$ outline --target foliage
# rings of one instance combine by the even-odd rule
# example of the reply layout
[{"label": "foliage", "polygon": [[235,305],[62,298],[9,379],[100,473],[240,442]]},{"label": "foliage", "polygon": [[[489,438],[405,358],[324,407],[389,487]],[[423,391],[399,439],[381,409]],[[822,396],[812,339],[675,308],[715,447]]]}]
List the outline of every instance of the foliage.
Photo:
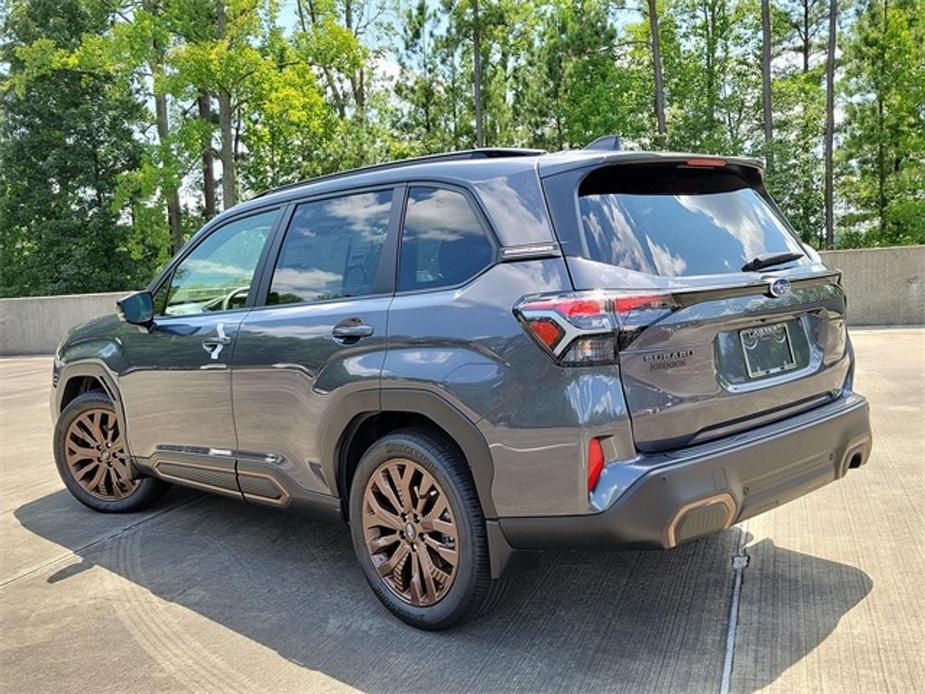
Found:
[{"label": "foliage", "polygon": [[[486,146],[537,146],[550,150],[580,147],[601,134],[620,133],[627,148],[657,148],[649,0],[477,0],[433,0],[1,0],[0,79],[0,295],[113,289],[141,285],[182,241],[224,204],[268,188],[329,172],[395,158],[474,146],[477,97],[481,99]],[[762,125],[761,20],[759,0],[657,0],[668,149],[768,156],[767,186],[804,240],[819,246],[824,238],[822,138],[824,133],[827,0],[771,0],[772,143],[766,147]],[[836,242],[842,246],[925,243],[925,28],[923,0],[857,0],[840,16],[836,117]],[[480,92],[475,88],[475,34],[479,34]]]}]

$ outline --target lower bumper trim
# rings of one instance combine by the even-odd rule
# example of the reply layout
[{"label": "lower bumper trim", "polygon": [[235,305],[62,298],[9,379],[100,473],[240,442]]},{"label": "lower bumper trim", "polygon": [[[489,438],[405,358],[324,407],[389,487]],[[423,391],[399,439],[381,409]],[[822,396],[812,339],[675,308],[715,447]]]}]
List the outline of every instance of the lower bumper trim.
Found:
[{"label": "lower bumper trim", "polygon": [[871,448],[868,404],[863,397],[849,393],[839,400],[818,410],[814,419],[803,415],[790,422],[779,422],[770,433],[765,430],[749,439],[738,434],[732,446],[713,445],[696,448],[687,458],[681,455],[666,464],[655,466],[644,473],[605,510],[585,515],[499,518],[499,526],[513,549],[537,549],[566,546],[614,546],[666,548],[718,531],[804,495],[839,478],[867,461]]}]

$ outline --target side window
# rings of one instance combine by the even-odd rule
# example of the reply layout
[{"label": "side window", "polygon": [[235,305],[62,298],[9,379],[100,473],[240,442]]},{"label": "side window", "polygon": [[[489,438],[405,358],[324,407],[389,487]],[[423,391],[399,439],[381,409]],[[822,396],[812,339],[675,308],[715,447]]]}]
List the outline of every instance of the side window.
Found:
[{"label": "side window", "polygon": [[207,312],[243,308],[262,250],[280,210],[273,210],[234,221],[213,232],[184,259],[172,273],[165,299],[161,298],[163,287],[158,291],[157,309],[168,316],[197,314]]},{"label": "side window", "polygon": [[399,290],[403,291],[453,286],[462,283],[484,269],[492,261],[493,247],[482,225],[465,196],[461,193],[440,188],[415,186],[409,192],[401,245]]},{"label": "side window", "polygon": [[360,296],[376,293],[375,279],[382,249],[387,237],[393,190],[385,190],[305,203],[297,207],[283,242],[267,300],[267,304],[284,304]]}]

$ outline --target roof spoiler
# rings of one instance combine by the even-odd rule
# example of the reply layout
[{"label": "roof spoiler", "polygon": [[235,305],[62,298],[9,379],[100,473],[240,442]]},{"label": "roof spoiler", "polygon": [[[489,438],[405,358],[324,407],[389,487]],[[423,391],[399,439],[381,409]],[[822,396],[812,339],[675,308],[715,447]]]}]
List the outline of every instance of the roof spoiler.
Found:
[{"label": "roof spoiler", "polygon": [[582,149],[589,150],[614,151],[621,151],[621,144],[620,137],[616,135],[605,135],[595,139]]}]

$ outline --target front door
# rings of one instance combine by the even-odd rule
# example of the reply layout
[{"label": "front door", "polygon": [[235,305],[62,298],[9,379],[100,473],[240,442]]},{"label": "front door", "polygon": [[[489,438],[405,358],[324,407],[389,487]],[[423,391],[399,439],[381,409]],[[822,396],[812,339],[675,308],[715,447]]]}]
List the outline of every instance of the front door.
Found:
[{"label": "front door", "polygon": [[394,279],[394,241],[393,188],[309,201],[296,205],[278,251],[270,252],[277,259],[265,287],[263,300],[246,316],[239,329],[232,373],[233,395],[238,443],[238,483],[246,499],[281,506],[288,505],[293,495],[317,499],[317,495],[335,495],[336,487],[330,470],[325,470],[321,444],[325,431],[339,429],[333,422],[343,410],[344,398],[365,398],[371,410],[377,409],[379,381],[387,347],[386,320]]},{"label": "front door", "polygon": [[234,471],[236,445],[231,403],[230,362],[240,324],[248,310],[250,287],[279,210],[271,210],[234,220],[212,231],[188,253],[168,275],[155,293],[156,318],[151,328],[129,332],[122,343],[128,366],[119,378],[131,451],[141,464],[154,468],[161,476],[196,487],[238,495]]}]

